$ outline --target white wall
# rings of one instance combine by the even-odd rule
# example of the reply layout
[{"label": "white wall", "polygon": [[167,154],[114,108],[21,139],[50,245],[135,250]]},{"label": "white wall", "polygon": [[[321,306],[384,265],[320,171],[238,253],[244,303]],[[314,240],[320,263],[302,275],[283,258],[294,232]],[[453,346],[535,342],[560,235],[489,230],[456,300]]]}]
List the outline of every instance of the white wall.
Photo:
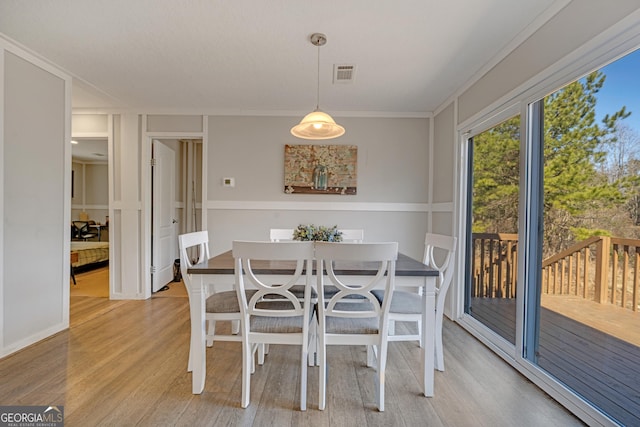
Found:
[{"label": "white wall", "polygon": [[[293,228],[302,223],[365,229],[365,241],[398,240],[401,252],[421,257],[429,210],[429,118],[339,118],[339,122],[346,128],[346,135],[334,140],[310,141],[295,138],[288,131],[300,119],[296,117],[218,117],[209,117],[208,128],[208,156],[206,162],[208,170],[207,224],[212,254],[229,250],[233,239],[268,239],[270,228]],[[357,195],[346,196],[330,195],[288,194],[284,193],[284,144],[356,145],[358,149],[357,180]],[[222,177],[235,177],[235,188],[222,187]]]},{"label": "white wall", "polygon": [[2,245],[0,261],[0,306],[2,310],[0,325],[0,356],[6,355],[68,327],[69,321],[69,248],[70,230],[68,226],[70,218],[70,91],[71,79],[59,71],[0,40],[0,88],[2,103],[0,109],[0,146],[1,150],[0,179],[0,241]]},{"label": "white wall", "polygon": [[87,213],[89,219],[101,223],[105,223],[108,212],[109,199],[108,194],[108,163],[85,162],[77,160],[72,160],[72,169],[73,173],[72,177],[74,181],[72,198],[71,219],[78,220],[81,212]]}]

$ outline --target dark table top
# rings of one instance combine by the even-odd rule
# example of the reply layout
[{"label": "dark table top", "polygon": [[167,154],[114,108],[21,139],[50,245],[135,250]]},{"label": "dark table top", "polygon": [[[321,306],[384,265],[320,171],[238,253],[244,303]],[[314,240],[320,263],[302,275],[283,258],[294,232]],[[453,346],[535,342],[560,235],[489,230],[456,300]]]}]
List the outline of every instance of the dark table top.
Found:
[{"label": "dark table top", "polygon": [[[188,269],[188,273],[193,274],[223,274],[227,275],[234,274],[234,259],[230,250],[209,259],[207,264],[202,264],[194,266]],[[431,267],[426,266],[421,262],[399,252],[396,264],[396,276],[421,277],[429,277],[438,276],[438,271]],[[295,269],[295,262],[291,261],[252,261],[252,266],[256,274],[280,274],[287,275],[292,274]],[[335,264],[334,271],[339,275],[373,275],[377,273],[378,267],[378,263],[370,262],[341,262]],[[314,263],[314,273],[316,268]]]}]

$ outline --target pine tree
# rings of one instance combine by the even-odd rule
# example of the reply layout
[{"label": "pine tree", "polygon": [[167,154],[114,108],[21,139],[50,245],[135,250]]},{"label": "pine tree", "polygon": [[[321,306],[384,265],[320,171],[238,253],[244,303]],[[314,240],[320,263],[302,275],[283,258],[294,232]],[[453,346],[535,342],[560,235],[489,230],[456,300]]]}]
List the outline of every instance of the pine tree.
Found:
[{"label": "pine tree", "polygon": [[[607,145],[616,141],[615,130],[616,123],[630,115],[624,106],[612,115],[606,115],[601,124],[596,123],[595,108],[597,100],[596,95],[605,82],[605,75],[600,72],[595,72],[544,98],[544,249],[545,255],[557,252],[578,240],[603,231],[594,221],[591,214],[624,202],[619,180],[611,180],[603,171]],[[517,231],[518,210],[520,144],[520,117],[517,116],[475,137],[473,141],[474,155],[473,220],[474,232],[493,232],[512,233]]]}]

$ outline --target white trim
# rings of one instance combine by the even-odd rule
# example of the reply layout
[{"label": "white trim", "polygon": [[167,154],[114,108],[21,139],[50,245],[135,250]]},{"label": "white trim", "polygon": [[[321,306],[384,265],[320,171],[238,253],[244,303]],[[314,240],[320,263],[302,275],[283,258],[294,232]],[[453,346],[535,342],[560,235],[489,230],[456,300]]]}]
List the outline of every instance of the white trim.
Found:
[{"label": "white trim", "polygon": [[[430,206],[433,201],[434,177],[434,164],[435,142],[435,120],[433,116],[429,121],[428,151],[428,170],[427,201]],[[433,216],[430,212],[427,216],[427,222],[426,227],[431,233],[433,230]]]},{"label": "white trim", "polygon": [[[161,109],[140,107],[138,111],[145,111],[147,116],[162,115],[223,116],[252,116],[259,117],[263,116],[282,117],[300,117],[308,114],[309,110],[254,110],[232,109],[213,109],[171,108]],[[428,118],[433,117],[433,113],[429,111],[422,111],[392,112],[370,111],[337,111],[331,110],[330,112],[332,117],[340,117],[345,118],[349,117],[360,118]]]},{"label": "white trim", "polygon": [[71,204],[71,209],[75,209],[86,210],[88,209],[93,210],[108,210],[109,206],[108,204],[106,205],[91,205],[77,204],[73,204],[72,206]]},{"label": "white trim", "polygon": [[71,74],[64,71],[62,69],[33,53],[28,49],[16,42],[8,38],[0,32],[0,48],[1,48],[17,56],[35,66],[38,67],[62,80],[71,82]]},{"label": "white trim", "polygon": [[113,205],[113,209],[116,210],[120,210],[137,211],[142,210],[142,204],[139,200],[134,202],[130,201],[114,200]]},{"label": "white trim", "polygon": [[453,210],[453,203],[438,203],[432,205],[428,203],[381,203],[373,202],[369,203],[363,202],[288,202],[262,201],[214,201],[206,201],[206,209],[213,210],[275,210],[306,211],[363,211],[394,212],[428,212],[432,211],[443,212],[448,212]]},{"label": "white trim", "polygon": [[469,134],[465,137],[470,138],[484,132],[516,115],[520,114],[520,106],[521,102],[516,100],[510,100],[510,101],[491,111],[480,117],[473,117],[476,119],[474,120],[469,119],[458,125],[459,131]]},{"label": "white trim", "polygon": [[[108,131],[106,132],[77,132],[73,133],[73,138],[76,139],[108,139],[109,135]],[[74,111],[72,115],[80,115]],[[109,116],[110,115],[104,114],[101,115]]]},{"label": "white trim", "polygon": [[[114,115],[108,113],[107,118],[107,125],[108,173],[108,204],[107,208],[109,217],[108,226],[112,227],[114,223],[114,213],[115,175],[114,145],[115,141],[114,132]],[[120,245],[122,244],[121,236],[116,236],[116,233],[113,233],[113,237],[109,235],[110,244],[109,245],[109,260],[115,260],[116,258],[116,253],[121,253]],[[116,285],[115,263],[112,261],[109,264],[109,292],[110,298],[115,293]],[[115,227],[119,228],[121,224],[115,222]]]},{"label": "white trim", "polygon": [[70,257],[71,228],[67,225],[71,223],[71,181],[72,159],[71,132],[72,134],[72,79],[69,75],[63,78],[65,91],[64,98],[64,134],[63,147],[64,159],[63,174],[64,178],[63,197],[63,255],[62,263],[63,267],[62,288],[62,328],[69,328],[70,318]]},{"label": "white trim", "polygon": [[85,165],[108,165],[108,160],[106,161],[101,161],[91,160],[89,161],[72,158],[72,162],[75,163]]},{"label": "white trim", "polygon": [[[191,138],[199,139],[203,138],[203,132],[165,132],[145,131],[146,135],[150,135],[149,138],[162,139],[193,139]],[[146,125],[146,118],[143,124],[146,130],[147,123]],[[143,117],[148,117],[148,114],[144,114]]]},{"label": "white trim", "polygon": [[[469,133],[460,131],[455,133],[458,149],[456,158],[459,166],[458,181],[455,199],[457,200],[456,209],[454,213],[454,218],[456,218],[457,234],[458,241],[456,258],[457,262],[455,266],[453,285],[452,289],[455,300],[452,313],[453,319],[460,319],[464,314],[464,303],[466,280],[465,270],[466,266],[467,238],[466,239],[467,226],[468,194],[469,190],[467,186],[468,180],[468,168],[469,158],[468,153],[469,149],[468,145]],[[456,112],[457,110],[457,100],[456,102]]]},{"label": "white trim", "polygon": [[[4,223],[4,189],[5,185],[4,180],[4,161],[0,161],[0,256],[0,284],[0,308],[4,312]],[[4,108],[5,102],[5,51],[3,48],[4,44],[0,44],[0,158],[4,160],[5,136],[5,132],[4,128],[5,120],[5,112]],[[4,357],[4,314],[0,318],[0,357]]]},{"label": "white trim", "polygon": [[209,131],[208,125],[209,121],[209,116],[203,114],[202,118],[203,122],[202,127],[203,131],[202,134],[201,175],[201,202],[196,204],[196,209],[200,209],[201,215],[201,219],[200,230],[207,230],[208,218],[207,210],[202,208],[204,204],[202,201],[207,200],[209,173],[208,163]]},{"label": "white trim", "polygon": [[[68,318],[67,321],[67,326],[62,322],[51,326],[43,330],[38,331],[32,335],[21,339],[12,343],[7,347],[0,347],[0,358],[4,357],[45,339],[55,334],[68,328]],[[69,270],[68,266],[69,264],[67,259],[67,270]],[[69,284],[67,283],[67,288],[69,288]]]}]

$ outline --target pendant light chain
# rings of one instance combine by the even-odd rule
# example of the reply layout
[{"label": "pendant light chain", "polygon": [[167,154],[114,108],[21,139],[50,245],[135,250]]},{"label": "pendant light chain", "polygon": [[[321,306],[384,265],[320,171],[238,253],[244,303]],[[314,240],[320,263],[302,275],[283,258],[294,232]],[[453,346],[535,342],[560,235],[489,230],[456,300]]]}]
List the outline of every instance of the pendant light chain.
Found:
[{"label": "pendant light chain", "polygon": [[317,101],[316,110],[319,110],[320,96],[320,82],[319,78],[320,74],[320,44],[318,44],[317,49]]}]

